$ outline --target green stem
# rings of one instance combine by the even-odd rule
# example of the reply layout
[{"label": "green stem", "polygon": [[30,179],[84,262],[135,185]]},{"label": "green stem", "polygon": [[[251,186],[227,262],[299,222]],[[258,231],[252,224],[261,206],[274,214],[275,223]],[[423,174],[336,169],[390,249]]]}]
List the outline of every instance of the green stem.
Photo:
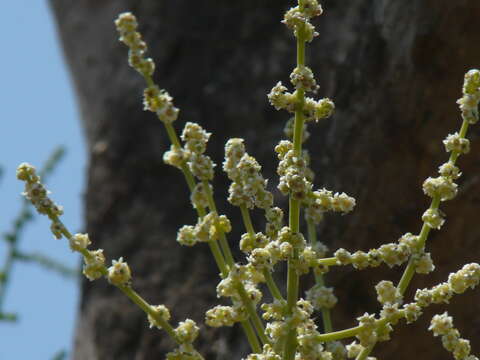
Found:
[{"label": "green stem", "polygon": [[280,301],[284,300],[284,299],[277,285],[274,280],[270,271],[266,269],[263,272],[267,286],[269,290],[272,295],[276,300]]},{"label": "green stem", "polygon": [[339,340],[356,336],[363,328],[363,326],[357,326],[355,327],[338,331],[332,332],[325,334],[318,335],[316,339],[320,342],[327,342]]},{"label": "green stem", "polygon": [[[294,249],[293,256],[288,260],[287,281],[287,316],[292,316],[298,298],[299,284],[299,276],[293,265],[298,258],[298,249]],[[301,157],[302,153],[302,137],[304,121],[303,110],[305,99],[305,93],[303,89],[296,89],[297,104],[295,112],[293,144],[294,152],[297,157]],[[287,326],[287,333],[283,356],[283,360],[294,360],[297,345],[296,336],[296,328],[289,323]],[[299,220],[300,216],[300,203],[290,193],[289,210],[289,225],[292,233],[296,234],[300,232]],[[297,67],[305,66],[305,36],[303,27],[297,28]],[[303,3],[299,0],[299,10],[303,11]]]},{"label": "green stem", "polygon": [[262,349],[254,330],[252,326],[248,320],[247,321],[243,321],[242,320],[241,325],[249,343],[253,352],[256,353],[261,353]]},{"label": "green stem", "polygon": [[[325,333],[329,333],[333,331],[333,329],[331,317],[331,313],[329,308],[321,308],[322,315],[322,319]],[[309,239],[311,246],[315,246],[317,242],[317,236],[316,227],[312,220],[307,220],[307,226]],[[324,276],[320,274],[314,273],[315,281],[318,286],[325,286]]]}]

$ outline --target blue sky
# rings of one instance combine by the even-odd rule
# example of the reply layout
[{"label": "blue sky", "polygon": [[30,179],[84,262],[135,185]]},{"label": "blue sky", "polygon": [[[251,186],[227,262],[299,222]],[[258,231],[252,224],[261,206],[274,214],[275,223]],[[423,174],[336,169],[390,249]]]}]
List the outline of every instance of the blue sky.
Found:
[{"label": "blue sky", "polygon": [[[5,174],[0,181],[0,233],[10,229],[12,220],[20,208],[20,194],[23,185],[15,179],[15,167],[22,162],[29,162],[39,168],[57,145],[64,145],[68,152],[47,184],[54,200],[65,207],[64,223],[74,232],[82,230],[82,194],[84,190],[86,165],[85,158],[85,146],[76,107],[74,96],[55,31],[53,20],[46,1],[16,0],[3,3],[2,9],[4,15],[0,25],[3,51],[0,57],[0,162]],[[70,350],[78,303],[78,284],[73,280],[63,278],[36,265],[16,262],[3,310],[18,313],[20,320],[12,324],[0,322],[0,360],[18,359],[49,359],[61,349]],[[24,233],[20,248],[26,252],[42,252],[73,267],[79,267],[80,258],[71,252],[66,241],[54,240],[49,231],[49,221],[44,217],[37,217]],[[0,242],[0,267],[3,266],[6,247]]]}]

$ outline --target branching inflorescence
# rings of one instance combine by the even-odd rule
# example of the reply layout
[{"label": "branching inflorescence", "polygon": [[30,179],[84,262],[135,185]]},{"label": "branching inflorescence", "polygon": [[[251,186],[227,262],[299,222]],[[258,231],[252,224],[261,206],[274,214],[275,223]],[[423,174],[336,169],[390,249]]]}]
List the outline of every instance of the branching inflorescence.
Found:
[{"label": "branching inflorescence", "polygon": [[[422,309],[433,303],[447,303],[453,295],[474,287],[480,282],[480,266],[474,263],[466,265],[458,272],[450,275],[449,280],[430,289],[418,290],[412,303],[404,303],[404,295],[414,273],[427,274],[435,269],[431,256],[426,250],[426,242],[431,229],[440,229],[446,218],[439,208],[441,202],[454,198],[458,190],[454,181],[462,174],[455,164],[459,155],[468,153],[470,146],[466,136],[468,125],[478,122],[478,105],[480,98],[480,70],[471,70],[465,76],[462,98],[458,101],[463,121],[460,131],[447,136],[444,145],[451,158],[439,168],[439,177],[425,179],[422,191],[432,199],[430,206],[422,216],[423,225],[418,235],[407,233],[395,243],[386,244],[367,252],[339,249],[330,257],[325,257],[328,250],[316,237],[316,228],[327,211],[350,213],[355,205],[355,199],[343,193],[313,188],[314,173],[309,167],[309,153],[302,147],[308,135],[306,125],[329,117],[335,108],[333,102],[327,98],[316,100],[306,95],[319,89],[312,71],[305,63],[305,45],[318,36],[310,20],[322,14],[322,9],[316,0],[299,0],[297,5],[286,12],[283,22],[295,34],[297,50],[297,65],[289,77],[294,88],[292,93],[279,81],[268,95],[269,102],[278,110],[286,110],[292,116],[285,129],[288,140],[281,140],[275,148],[279,162],[277,170],[279,177],[278,190],[289,198],[288,221],[284,224],[284,211],[274,205],[274,197],[261,173],[261,165],[247,152],[243,139],[233,138],[226,143],[223,168],[231,182],[228,201],[239,208],[245,230],[239,242],[240,248],[246,255],[245,263],[234,260],[227,238],[232,226],[228,217],[218,214],[211,183],[216,165],[206,153],[210,133],[197,124],[187,122],[179,137],[173,125],[179,114],[170,95],[154,83],[152,76],[155,69],[153,60],[145,56],[147,46],[137,31],[137,19],[130,13],[121,14],[115,22],[121,41],[129,47],[129,64],[141,74],[147,83],[144,92],[144,109],[155,113],[164,126],[172,145],[163,158],[166,163],[181,170],[191,193],[191,203],[198,216],[196,224],[183,226],[178,231],[177,240],[181,245],[192,246],[200,242],[208,244],[220,273],[217,295],[230,299],[230,305],[218,305],[206,311],[204,323],[213,327],[241,325],[252,350],[247,360],[338,360],[348,358],[367,359],[377,342],[389,340],[392,328],[401,318],[410,324],[422,314]],[[169,323],[171,312],[163,305],[150,305],[133,290],[132,272],[122,257],[107,268],[103,249],[89,250],[90,241],[87,234],[71,234],[59,218],[63,210],[51,200],[31,165],[21,164],[16,176],[26,184],[25,196],[32,202],[39,212],[48,216],[52,222],[52,232],[56,238],[67,237],[72,250],[82,254],[85,262],[83,272],[90,281],[104,276],[147,313],[150,326],[165,330],[178,344],[178,348],[168,354],[167,359],[203,359],[192,345],[199,332],[194,321],[187,319],[175,328]],[[379,315],[366,313],[358,318],[358,326],[333,332],[329,309],[338,302],[331,288],[326,286],[324,276],[332,266],[351,265],[358,270],[382,265],[397,266],[408,262],[399,284],[384,280],[375,286],[382,309]],[[436,335],[441,335],[445,348],[453,353],[456,359],[478,359],[471,355],[468,341],[460,338],[458,331],[453,328],[451,318],[444,314],[433,318],[431,328]],[[288,267],[285,294],[271,276],[278,262],[286,262]],[[312,271],[317,282],[301,299],[299,292],[299,277]],[[255,207],[264,211],[265,230],[254,229],[249,213]],[[261,304],[263,282],[273,298],[272,303]],[[317,310],[322,312],[323,328],[322,333],[311,315]],[[302,208],[308,231],[306,238],[300,231],[300,215]],[[358,340],[346,346],[340,340],[352,337]]]}]

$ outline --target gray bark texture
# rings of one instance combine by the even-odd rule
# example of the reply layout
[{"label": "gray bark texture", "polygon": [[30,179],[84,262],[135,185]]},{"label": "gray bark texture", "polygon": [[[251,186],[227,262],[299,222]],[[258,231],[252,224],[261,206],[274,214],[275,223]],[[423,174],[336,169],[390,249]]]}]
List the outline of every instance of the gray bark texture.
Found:
[{"label": "gray bark texture", "polygon": [[[182,115],[175,125],[180,132],[185,121],[197,122],[213,133],[208,152],[220,166],[225,142],[230,137],[245,137],[248,151],[258,159],[273,189],[276,185],[274,145],[283,135],[282,129],[289,114],[273,110],[265,96],[279,79],[288,84],[288,75],[295,65],[295,43],[292,34],[279,22],[293,1],[260,1],[50,0],[78,98],[89,151],[88,186],[85,198],[86,227],[96,247],[104,248],[109,260],[124,256],[134,271],[134,288],[152,304],[164,303],[172,309],[173,325],[189,316],[202,325],[202,334],[196,344],[207,359],[240,359],[248,349],[239,328],[207,329],[203,324],[204,312],[217,302],[215,288],[219,275],[207,246],[181,247],[175,241],[176,232],[183,224],[194,224],[196,220],[181,173],[163,163],[162,154],[169,146],[162,124],[142,109],[143,79],[127,65],[127,49],[118,42],[113,22],[120,12],[131,11],[136,15],[157,67],[154,79],[174,96]],[[319,96],[333,98],[337,107],[333,117],[309,128],[312,134],[305,147],[309,148],[317,175],[314,186],[347,193],[357,199],[356,211],[346,216],[327,215],[319,232],[320,238],[332,249],[366,250],[396,240],[406,232],[419,233],[422,213],[430,205],[420,186],[447,158],[441,139],[459,129],[461,121],[457,104],[466,70],[480,66],[480,33],[478,29],[480,2],[473,0],[324,0],[325,14],[315,22],[320,36],[307,47],[307,60],[321,86]],[[148,328],[145,315],[116,289],[102,280],[93,282],[84,281],[74,348],[74,360],[158,359],[174,346],[163,332]],[[413,289],[431,286],[447,279],[448,273],[457,270],[465,263],[479,260],[480,229],[478,222],[480,200],[478,140],[478,127],[471,127],[472,153],[459,159],[461,193],[452,201],[441,205],[448,219],[441,231],[432,231],[428,244],[438,270],[428,276],[416,275],[405,300],[413,298]],[[403,269],[383,267],[356,272],[350,267],[336,268],[327,275],[328,284],[333,285],[340,304],[332,311],[335,330],[355,326],[355,317],[379,310],[374,285],[383,278],[398,282]],[[381,359],[445,359],[451,357],[427,329],[432,314],[445,312],[445,306],[432,306],[415,325],[397,324],[392,341],[378,344],[373,354]],[[448,308],[464,338],[473,340],[473,352],[480,353],[479,291],[455,297]],[[220,211],[229,215],[237,228],[228,238],[236,250],[242,229],[238,210],[225,202],[227,181],[219,165],[214,186]],[[263,216],[254,216],[255,226],[261,230]],[[277,193],[277,202],[286,208],[287,202]]]}]

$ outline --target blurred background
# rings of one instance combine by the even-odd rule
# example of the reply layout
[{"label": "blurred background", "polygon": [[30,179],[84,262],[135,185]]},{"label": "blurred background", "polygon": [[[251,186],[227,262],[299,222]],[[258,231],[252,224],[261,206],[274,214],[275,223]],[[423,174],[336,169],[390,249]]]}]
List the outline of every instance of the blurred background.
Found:
[{"label": "blurred background", "polygon": [[[0,166],[3,170],[0,180],[0,234],[12,230],[12,223],[22,206],[21,194],[23,186],[15,177],[16,166],[22,162],[28,162],[40,169],[54,149],[60,145],[65,147],[66,153],[48,180],[47,186],[52,192],[53,199],[65,208],[64,222],[73,231],[80,231],[82,227],[82,194],[84,186],[85,162],[84,143],[72,90],[57,38],[50,10],[46,1],[17,0],[3,3],[4,16],[0,24],[4,52],[0,59],[0,76],[2,80],[0,88]],[[13,266],[1,310],[19,316],[16,322],[0,321],[0,359],[52,359],[62,351],[70,351],[78,300],[78,278],[67,278],[31,262],[16,261]],[[67,242],[54,240],[49,230],[49,221],[44,217],[35,216],[33,222],[27,225],[19,241],[19,250],[25,253],[41,253],[55,259],[73,269],[80,269],[80,259],[70,251]],[[4,267],[8,248],[3,238],[0,244],[0,270]]]}]

